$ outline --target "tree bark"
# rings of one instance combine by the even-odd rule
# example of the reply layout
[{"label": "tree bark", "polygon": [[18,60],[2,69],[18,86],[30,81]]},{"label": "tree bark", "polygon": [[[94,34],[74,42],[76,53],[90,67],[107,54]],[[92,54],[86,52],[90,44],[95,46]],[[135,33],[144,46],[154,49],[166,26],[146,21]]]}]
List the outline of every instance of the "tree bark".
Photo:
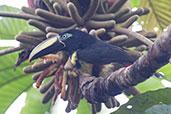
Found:
[{"label": "tree bark", "polygon": [[168,63],[171,56],[171,26],[170,24],[167,31],[162,34],[154,43],[150,48],[147,53],[143,55],[129,67],[120,68],[119,70],[115,71],[104,77],[98,78],[91,76],[92,75],[82,73],[80,76],[80,87],[85,98],[91,103],[104,102],[108,100],[110,98],[117,95],[122,93],[123,91],[124,90],[128,88],[136,85],[146,80],[156,72],[156,70],[160,68]]}]

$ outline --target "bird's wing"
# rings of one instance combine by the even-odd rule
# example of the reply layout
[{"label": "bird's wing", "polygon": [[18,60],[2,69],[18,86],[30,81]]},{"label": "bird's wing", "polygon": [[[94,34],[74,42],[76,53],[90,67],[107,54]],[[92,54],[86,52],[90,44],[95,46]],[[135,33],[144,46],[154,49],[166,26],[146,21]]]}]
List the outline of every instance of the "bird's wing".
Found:
[{"label": "bird's wing", "polygon": [[130,59],[132,59],[129,55],[120,48],[115,46],[110,45],[106,43],[101,42],[97,42],[93,44],[85,49],[81,50],[78,51],[77,55],[78,59],[79,59],[86,62],[93,64],[99,64],[101,65],[108,64],[112,62],[121,62],[119,63],[127,61],[128,62],[130,57]]}]

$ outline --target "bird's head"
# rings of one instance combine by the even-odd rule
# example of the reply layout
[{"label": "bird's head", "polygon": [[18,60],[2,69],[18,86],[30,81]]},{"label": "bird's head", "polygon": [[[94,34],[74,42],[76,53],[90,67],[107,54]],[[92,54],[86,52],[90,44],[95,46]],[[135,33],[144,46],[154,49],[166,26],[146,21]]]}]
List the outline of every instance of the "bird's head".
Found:
[{"label": "bird's head", "polygon": [[87,34],[83,32],[78,30],[72,29],[73,30],[66,31],[62,33],[57,36],[54,36],[42,42],[34,48],[30,54],[29,58],[29,62],[30,62],[35,59],[41,57],[42,57],[49,54],[56,53],[59,51],[68,51],[66,52],[71,53],[77,50],[79,47],[82,41],[83,40],[80,40],[85,38],[81,38]]}]

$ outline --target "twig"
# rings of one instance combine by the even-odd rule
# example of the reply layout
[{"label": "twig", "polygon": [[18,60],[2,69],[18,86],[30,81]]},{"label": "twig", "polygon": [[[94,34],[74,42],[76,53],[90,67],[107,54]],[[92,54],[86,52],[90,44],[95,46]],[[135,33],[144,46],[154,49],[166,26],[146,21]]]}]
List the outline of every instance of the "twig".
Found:
[{"label": "twig", "polygon": [[118,45],[123,42],[127,40],[129,38],[125,35],[119,35],[114,37],[110,40],[106,42],[113,45]]},{"label": "twig", "polygon": [[22,50],[24,48],[20,47],[13,47],[15,48],[10,48],[2,50],[0,50],[0,56],[4,55],[18,51]]},{"label": "twig", "polygon": [[119,18],[116,19],[117,24],[118,23],[121,23],[125,21],[131,17],[131,16],[136,15],[142,15],[144,12],[143,8],[139,8],[135,11],[131,11],[128,13],[124,15]]},{"label": "twig", "polygon": [[153,42],[142,35],[127,29],[123,28],[116,27],[116,28],[110,30],[117,33],[119,33],[129,35],[136,38],[141,41],[145,44],[149,46],[150,48],[152,46]]},{"label": "twig", "polygon": [[106,31],[106,29],[104,28],[100,28],[96,30],[97,35],[103,35]]},{"label": "twig", "polygon": [[51,80],[47,82],[47,83],[40,88],[40,92],[43,93],[44,93],[51,87],[54,82],[54,78],[51,79]]},{"label": "twig", "polygon": [[56,14],[61,15],[62,15],[62,11],[61,7],[59,3],[55,2],[53,5],[54,10]]},{"label": "twig", "polygon": [[49,22],[51,22],[55,23],[64,27],[66,27],[70,26],[74,24],[73,20],[71,18],[59,15],[54,14],[45,10],[41,9],[37,8],[39,9],[36,9],[35,13],[39,16],[43,18]]},{"label": "twig", "polygon": [[126,2],[128,1],[126,0],[117,0],[110,8],[107,12],[114,13],[118,11],[125,3]]},{"label": "twig", "polygon": [[47,33],[52,32],[59,33],[72,29],[76,28],[78,26],[75,24],[71,26],[66,28],[60,28],[50,27],[50,26],[46,28],[46,32],[49,32]]},{"label": "twig", "polygon": [[141,15],[148,15],[146,14],[150,13],[150,9],[148,8],[142,8],[144,9],[144,13]]},{"label": "twig", "polygon": [[21,9],[23,12],[28,14],[35,15],[35,9],[23,6]]},{"label": "twig", "polygon": [[29,36],[33,36],[39,39],[40,38],[41,40],[41,38],[46,36],[46,33],[45,33],[41,31],[23,31],[18,34],[21,34],[28,35]]},{"label": "twig", "polygon": [[63,100],[66,95],[66,87],[67,79],[68,75],[66,71],[64,71],[63,75],[62,88],[61,93],[61,97]]},{"label": "twig", "polygon": [[115,15],[114,19],[116,20],[122,16],[128,13],[130,10],[129,8],[124,8],[126,9],[119,10],[119,11],[115,13]]},{"label": "twig", "polygon": [[50,101],[50,99],[54,96],[55,92],[55,89],[54,85],[52,85],[45,95],[42,100],[42,103],[45,104]]},{"label": "twig", "polygon": [[115,19],[115,14],[111,13],[106,13],[108,14],[95,14],[92,18],[93,20],[102,21],[111,20]]},{"label": "twig", "polygon": [[47,7],[50,12],[55,13],[55,12],[52,6],[54,6],[48,1],[50,0],[43,0],[43,1]]},{"label": "twig", "polygon": [[106,12],[106,11],[103,4],[103,0],[100,0],[99,8],[98,8],[97,12],[103,14],[107,13]]},{"label": "twig", "polygon": [[37,80],[39,78],[43,71],[35,73],[32,77],[33,80]]},{"label": "twig", "polygon": [[28,20],[29,19],[33,19],[45,22],[49,22],[48,21],[44,19],[34,15],[22,13],[6,12],[0,12],[0,16],[5,17],[16,18]]},{"label": "twig", "polygon": [[124,23],[121,27],[125,28],[129,28],[139,17],[138,15],[134,15],[132,16],[125,22]]},{"label": "twig", "polygon": [[31,73],[41,71],[45,69],[54,63],[50,60],[46,60],[46,62],[42,61],[39,61],[35,63],[32,65],[25,67],[24,67],[23,71],[26,73]]},{"label": "twig", "polygon": [[144,31],[145,32],[140,32],[138,33],[148,38],[156,38],[157,37],[157,33],[156,32]]},{"label": "twig", "polygon": [[20,47],[24,48],[23,49],[31,50],[36,46],[31,44],[20,42]]},{"label": "twig", "polygon": [[37,20],[31,19],[29,19],[28,22],[28,24],[33,26],[46,33],[46,27],[50,25],[44,23]]},{"label": "twig", "polygon": [[48,68],[43,71],[36,82],[36,87],[39,88],[41,84],[44,79],[49,73],[50,71],[54,69],[54,68],[58,66],[58,64],[54,64],[48,67]]},{"label": "twig", "polygon": [[65,13],[69,14],[68,7],[67,9],[67,4],[65,0],[55,0],[55,2],[59,3],[59,4],[61,7],[64,12],[65,10]]},{"label": "twig", "polygon": [[30,44],[35,46],[41,42],[43,41],[35,37],[22,34],[18,34],[20,35],[16,35],[15,38],[16,40],[24,43]]},{"label": "twig", "polygon": [[85,24],[87,28],[92,29],[105,28],[106,29],[113,28],[115,25],[115,21],[114,20],[104,21],[95,21],[91,20],[89,21]]},{"label": "twig", "polygon": [[86,21],[90,19],[96,12],[100,3],[100,0],[91,0],[89,8],[85,15],[83,17],[84,20]]},{"label": "twig", "polygon": [[134,50],[142,52],[143,51],[147,49],[147,46],[145,45],[141,45],[135,48],[137,49]]},{"label": "twig", "polygon": [[73,20],[78,26],[82,26],[84,23],[84,21],[82,17],[80,17],[80,16],[77,9],[74,4],[70,2],[70,3],[67,4],[68,10],[69,8],[69,13]]}]

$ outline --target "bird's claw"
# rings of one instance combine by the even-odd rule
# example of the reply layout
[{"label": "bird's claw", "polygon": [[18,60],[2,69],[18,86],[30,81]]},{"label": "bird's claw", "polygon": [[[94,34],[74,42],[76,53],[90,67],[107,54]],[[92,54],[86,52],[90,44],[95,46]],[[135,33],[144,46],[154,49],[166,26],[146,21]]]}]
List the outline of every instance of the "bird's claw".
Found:
[{"label": "bird's claw", "polygon": [[80,71],[76,68],[75,67],[72,69],[65,70],[67,71],[69,76],[72,77],[77,77],[79,75]]},{"label": "bird's claw", "polygon": [[64,67],[65,71],[67,72],[70,77],[77,77],[78,76],[80,72],[79,69],[77,69],[75,65],[73,65],[70,58],[69,58]]}]

